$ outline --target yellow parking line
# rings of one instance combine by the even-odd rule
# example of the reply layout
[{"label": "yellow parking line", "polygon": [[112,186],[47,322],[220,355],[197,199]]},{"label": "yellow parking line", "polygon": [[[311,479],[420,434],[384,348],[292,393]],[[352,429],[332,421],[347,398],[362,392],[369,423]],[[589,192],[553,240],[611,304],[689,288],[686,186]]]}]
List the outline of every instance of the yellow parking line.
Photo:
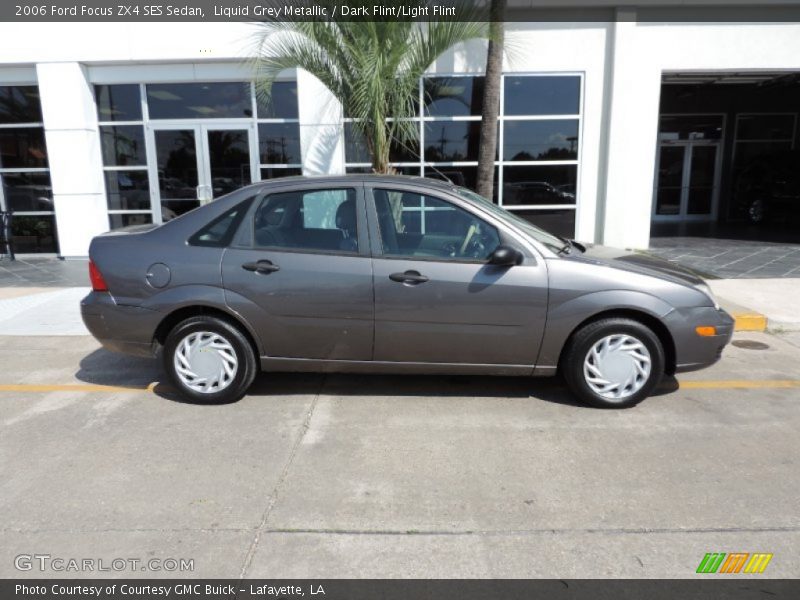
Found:
[{"label": "yellow parking line", "polygon": [[145,391],[152,392],[157,384],[157,381],[146,386],[116,386],[84,384],[0,384],[0,392],[20,392],[37,393],[60,392],[139,392]]},{"label": "yellow parking line", "polygon": [[680,381],[678,386],[682,389],[757,389],[780,388],[796,388],[800,387],[800,380],[724,380],[720,381]]}]

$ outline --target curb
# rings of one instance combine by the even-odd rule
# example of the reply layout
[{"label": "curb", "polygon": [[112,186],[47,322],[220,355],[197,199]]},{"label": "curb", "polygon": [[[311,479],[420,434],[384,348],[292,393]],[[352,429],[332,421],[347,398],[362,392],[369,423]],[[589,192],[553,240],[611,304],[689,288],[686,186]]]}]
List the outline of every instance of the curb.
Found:
[{"label": "curb", "polygon": [[768,321],[766,316],[754,311],[735,311],[731,313],[735,321],[734,331],[751,332],[764,332],[767,328]]},{"label": "curb", "polygon": [[766,331],[768,324],[768,320],[765,315],[756,311],[731,302],[722,298],[718,298],[721,307],[727,311],[734,319],[734,332],[762,332]]}]

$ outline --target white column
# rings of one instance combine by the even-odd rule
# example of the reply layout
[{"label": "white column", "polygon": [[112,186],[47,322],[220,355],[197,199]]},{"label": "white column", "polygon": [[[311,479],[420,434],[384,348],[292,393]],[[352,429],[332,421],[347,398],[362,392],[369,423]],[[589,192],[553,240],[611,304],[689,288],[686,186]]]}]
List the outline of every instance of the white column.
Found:
[{"label": "white column", "polygon": [[634,23],[635,11],[619,10],[618,15],[619,21],[615,24],[612,60],[611,102],[608,123],[607,166],[605,176],[602,242],[607,245],[620,247],[646,249],[649,242],[661,84],[661,71],[648,54],[642,51],[640,36],[647,34]]},{"label": "white column", "polygon": [[342,122],[342,111],[340,103],[318,79],[306,71],[298,68],[297,75],[298,103],[302,158],[304,175],[344,174],[345,170],[344,141]]},{"label": "white column", "polygon": [[75,62],[63,63],[39,63],[36,67],[40,92],[48,156],[52,181],[60,254],[65,257],[87,256],[91,238],[108,230],[107,206],[102,175],[102,160],[94,97],[84,66]]}]

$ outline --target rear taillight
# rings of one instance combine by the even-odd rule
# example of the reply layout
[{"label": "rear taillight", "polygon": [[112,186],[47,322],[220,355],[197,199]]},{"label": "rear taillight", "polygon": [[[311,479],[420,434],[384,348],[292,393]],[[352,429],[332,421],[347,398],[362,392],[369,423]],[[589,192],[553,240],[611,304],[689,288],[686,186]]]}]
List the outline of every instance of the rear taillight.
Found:
[{"label": "rear taillight", "polygon": [[95,264],[91,259],[89,262],[89,274],[92,286],[93,291],[98,292],[107,292],[108,288],[106,283],[101,273]]}]

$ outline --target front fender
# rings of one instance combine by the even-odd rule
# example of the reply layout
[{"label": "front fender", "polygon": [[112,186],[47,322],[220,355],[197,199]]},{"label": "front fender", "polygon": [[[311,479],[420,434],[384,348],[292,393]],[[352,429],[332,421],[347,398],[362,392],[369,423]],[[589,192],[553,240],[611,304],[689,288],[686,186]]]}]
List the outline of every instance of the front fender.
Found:
[{"label": "front fender", "polygon": [[551,297],[549,306],[545,333],[535,368],[544,372],[556,369],[562,349],[572,333],[581,323],[603,313],[618,310],[627,310],[640,312],[661,320],[675,309],[672,306],[659,298],[643,292],[628,290],[605,290],[585,294],[564,300]]}]

